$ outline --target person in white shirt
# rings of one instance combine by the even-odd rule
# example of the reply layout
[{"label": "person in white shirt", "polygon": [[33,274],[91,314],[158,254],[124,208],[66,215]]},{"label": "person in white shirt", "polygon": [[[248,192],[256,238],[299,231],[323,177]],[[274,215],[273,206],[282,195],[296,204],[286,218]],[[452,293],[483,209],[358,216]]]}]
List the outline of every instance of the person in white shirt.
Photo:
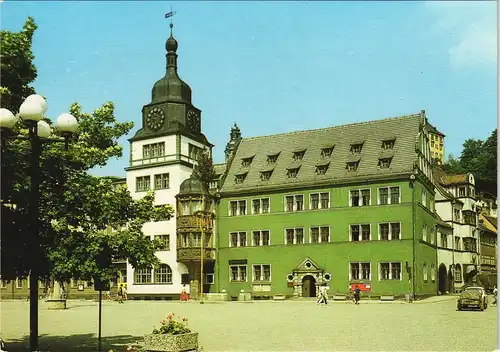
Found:
[{"label": "person in white shirt", "polygon": [[493,304],[497,304],[497,295],[498,291],[496,287],[496,285],[495,285],[493,290],[494,300]]},{"label": "person in white shirt", "polygon": [[328,288],[325,282],[319,288],[319,298],[317,302],[319,304],[325,304],[325,306],[328,302],[327,301],[328,299],[327,294],[327,290]]}]

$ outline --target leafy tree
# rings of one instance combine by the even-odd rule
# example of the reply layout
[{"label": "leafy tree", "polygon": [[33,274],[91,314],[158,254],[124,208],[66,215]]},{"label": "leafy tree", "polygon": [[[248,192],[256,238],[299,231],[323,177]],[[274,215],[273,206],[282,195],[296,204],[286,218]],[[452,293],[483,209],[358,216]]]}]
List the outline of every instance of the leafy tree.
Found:
[{"label": "leafy tree", "polygon": [[[41,155],[40,216],[40,234],[30,234],[28,216],[30,183],[29,175],[30,151],[28,141],[10,140],[2,147],[2,223],[1,270],[2,278],[11,279],[28,276],[31,266],[35,264],[40,278],[64,282],[72,278],[87,280],[94,278],[108,280],[116,275],[112,259],[127,259],[135,267],[148,267],[158,263],[155,253],[155,243],[142,235],[142,225],[146,222],[170,218],[174,214],[171,206],[154,206],[154,194],[149,194],[135,202],[126,188],[114,187],[111,180],[90,175],[87,171],[96,166],[105,165],[108,159],[122,156],[122,149],[117,140],[132,128],[133,122],[119,123],[114,116],[114,105],[108,102],[90,114],[81,112],[81,106],[77,103],[71,104],[70,111],[79,121],[77,139],[70,144],[68,150],[56,143],[45,144]],[[15,128],[17,133],[27,134],[19,122]],[[36,240],[40,243],[39,247],[33,245]],[[110,232],[110,227],[116,231]]]},{"label": "leafy tree", "polygon": [[457,159],[450,154],[447,162],[445,163],[444,168],[447,172],[453,174],[468,173],[472,173],[478,178],[484,181],[497,183],[497,130],[496,128],[485,141],[481,140],[468,139],[464,142],[461,156]]},{"label": "leafy tree", "polygon": [[214,179],[216,175],[215,172],[212,159],[207,151],[203,150],[201,153],[193,170],[193,176],[199,179],[205,188],[208,190],[210,182]]},{"label": "leafy tree", "polygon": [[4,30],[0,31],[1,59],[1,68],[2,76],[0,90],[0,106],[13,111],[17,109],[25,98],[31,94],[34,94],[34,89],[30,85],[37,78],[37,70],[33,63],[34,57],[32,50],[32,43],[33,35],[37,28],[37,25],[32,17],[28,17],[23,27],[23,30],[17,33]]}]

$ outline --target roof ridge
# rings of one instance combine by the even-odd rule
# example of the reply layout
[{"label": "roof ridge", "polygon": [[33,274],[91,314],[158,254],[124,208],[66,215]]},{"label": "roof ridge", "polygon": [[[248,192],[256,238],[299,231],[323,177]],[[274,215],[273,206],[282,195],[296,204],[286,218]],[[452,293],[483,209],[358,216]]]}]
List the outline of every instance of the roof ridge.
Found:
[{"label": "roof ridge", "polygon": [[383,119],[365,121],[346,124],[334,126],[320,128],[316,129],[312,129],[297,131],[279,133],[261,136],[249,137],[243,137],[242,140],[252,140],[269,137],[276,136],[280,136],[297,134],[311,132],[322,131],[351,126],[368,124],[375,123],[379,123],[382,121],[411,118],[420,117],[422,113],[418,113],[414,114],[404,115],[399,116],[382,118]]}]

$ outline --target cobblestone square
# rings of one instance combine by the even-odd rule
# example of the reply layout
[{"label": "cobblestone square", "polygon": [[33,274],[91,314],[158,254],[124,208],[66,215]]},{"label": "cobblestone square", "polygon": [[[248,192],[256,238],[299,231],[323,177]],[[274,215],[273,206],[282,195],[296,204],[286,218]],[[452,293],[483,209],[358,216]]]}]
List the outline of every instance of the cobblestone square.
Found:
[{"label": "cobblestone square", "polygon": [[[103,302],[103,350],[125,351],[127,344],[137,342],[171,312],[188,318],[190,327],[199,334],[199,342],[204,351],[492,351],[497,349],[497,308],[490,305],[486,311],[456,311],[456,300],[452,297],[438,297],[412,304],[396,302],[363,302],[358,306],[342,302],[334,302],[324,306],[318,306],[312,301],[254,302],[247,303],[239,302],[209,303],[201,305],[196,302],[140,301],[129,301],[124,304],[107,301]],[[44,302],[40,302],[39,318],[40,346],[43,350],[58,351],[97,351],[98,303],[90,301],[68,301],[68,310],[48,311]],[[7,342],[8,352],[27,350],[29,319],[28,309],[29,303],[25,301],[2,301],[1,306],[1,334]]]}]

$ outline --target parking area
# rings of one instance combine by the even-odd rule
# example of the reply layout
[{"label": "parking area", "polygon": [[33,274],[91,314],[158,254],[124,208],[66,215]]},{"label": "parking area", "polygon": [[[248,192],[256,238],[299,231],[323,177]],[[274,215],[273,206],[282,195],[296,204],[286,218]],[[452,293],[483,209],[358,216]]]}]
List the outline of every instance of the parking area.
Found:
[{"label": "parking area", "polygon": [[[497,307],[491,305],[484,311],[456,311],[456,299],[450,297],[446,299],[424,301],[411,304],[401,303],[361,302],[360,306],[347,303],[331,303],[326,306],[318,306],[312,301],[291,301],[232,302],[199,304],[194,302],[142,301],[129,301],[124,304],[109,301],[103,302],[103,318],[102,329],[104,350],[126,351],[126,345],[140,340],[142,335],[150,333],[170,312],[188,318],[189,326],[199,334],[199,340],[204,352],[219,351],[492,351],[497,349]],[[40,302],[39,320],[40,346],[42,350],[59,351],[97,351],[98,303],[90,301],[68,301],[68,310],[48,310],[44,302]],[[26,350],[29,324],[29,301],[2,301],[1,306],[1,333],[7,344],[9,352]]]}]

